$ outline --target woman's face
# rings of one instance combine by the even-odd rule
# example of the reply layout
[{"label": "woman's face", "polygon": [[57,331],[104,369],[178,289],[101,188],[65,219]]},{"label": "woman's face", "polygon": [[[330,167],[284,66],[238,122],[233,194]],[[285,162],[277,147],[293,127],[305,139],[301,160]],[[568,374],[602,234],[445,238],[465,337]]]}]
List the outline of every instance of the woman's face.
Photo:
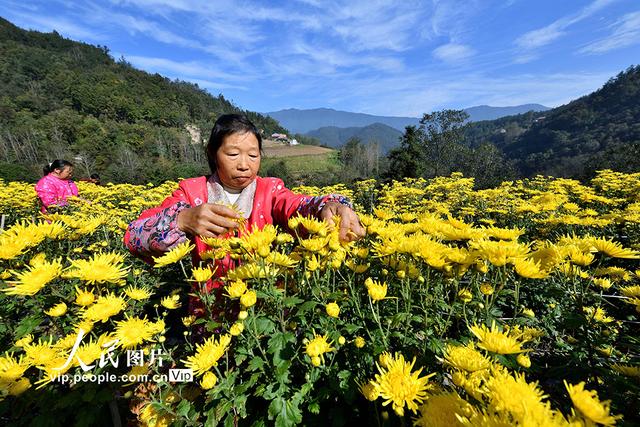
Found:
[{"label": "woman's face", "polygon": [[61,169],[55,169],[54,173],[55,172],[56,172],[58,177],[61,179],[65,180],[71,178],[71,177],[73,173],[73,167],[69,166],[66,166]]},{"label": "woman's face", "polygon": [[241,190],[248,186],[256,177],[260,166],[260,153],[258,139],[250,132],[243,133],[234,133],[226,136],[223,141],[216,154],[216,163],[218,175],[223,185],[235,190]]}]

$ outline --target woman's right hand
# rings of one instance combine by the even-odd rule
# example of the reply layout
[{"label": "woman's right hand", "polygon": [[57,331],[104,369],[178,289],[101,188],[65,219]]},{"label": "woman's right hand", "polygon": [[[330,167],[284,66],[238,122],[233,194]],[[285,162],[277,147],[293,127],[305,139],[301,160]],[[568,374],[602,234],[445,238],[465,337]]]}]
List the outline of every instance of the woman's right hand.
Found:
[{"label": "woman's right hand", "polygon": [[183,209],[178,215],[177,220],[177,225],[180,230],[190,235],[208,237],[218,237],[238,227],[238,222],[233,220],[242,218],[237,213],[228,207],[218,204],[206,203],[196,207]]}]

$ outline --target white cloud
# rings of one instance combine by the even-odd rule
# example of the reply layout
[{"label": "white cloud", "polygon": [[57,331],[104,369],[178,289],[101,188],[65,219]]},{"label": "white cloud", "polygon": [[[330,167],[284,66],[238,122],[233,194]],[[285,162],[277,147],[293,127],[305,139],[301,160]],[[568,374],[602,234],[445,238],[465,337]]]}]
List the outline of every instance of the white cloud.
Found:
[{"label": "white cloud", "polygon": [[627,47],[636,44],[640,44],[640,11],[631,13],[625,15],[613,25],[614,29],[612,33],[607,37],[589,44],[580,50],[579,53],[594,54],[601,54],[616,49]]},{"label": "white cloud", "polygon": [[474,51],[468,46],[460,44],[453,43],[450,43],[440,46],[433,51],[433,55],[438,59],[445,62],[452,63],[456,63],[466,59],[473,55]]},{"label": "white cloud", "polygon": [[590,4],[574,14],[568,15],[563,17],[544,27],[527,32],[516,39],[515,44],[519,47],[525,49],[533,49],[542,47],[552,42],[566,34],[566,29],[571,26],[589,17],[617,0],[595,0]]}]

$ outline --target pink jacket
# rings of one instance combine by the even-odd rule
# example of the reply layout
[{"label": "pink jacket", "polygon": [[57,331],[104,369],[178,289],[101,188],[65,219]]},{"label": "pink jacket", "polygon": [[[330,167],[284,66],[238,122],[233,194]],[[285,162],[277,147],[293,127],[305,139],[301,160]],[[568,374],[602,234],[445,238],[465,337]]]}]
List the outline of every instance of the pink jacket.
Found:
[{"label": "pink jacket", "polygon": [[35,190],[42,204],[41,209],[42,213],[46,213],[46,208],[53,205],[56,206],[66,206],[68,197],[78,195],[78,189],[75,183],[71,180],[63,180],[51,174],[48,174],[39,180],[35,187]]},{"label": "pink jacket", "polygon": [[[177,190],[163,201],[160,206],[143,211],[138,218],[129,225],[124,237],[124,243],[131,253],[152,264],[152,256],[158,256],[189,237],[177,229],[177,216],[180,210],[186,207],[195,207],[208,201],[207,176],[182,180]],[[288,219],[296,214],[317,216],[327,201],[334,201],[348,205],[351,203],[344,196],[332,195],[313,197],[294,193],[286,187],[281,179],[257,177],[252,211],[248,220],[248,230],[262,229],[266,224],[277,224],[287,229]],[[196,244],[192,256],[194,264],[198,265],[201,260],[200,254],[210,248],[196,235],[190,239]],[[223,276],[228,270],[234,268],[235,263],[228,255],[223,259],[215,261],[217,277]],[[202,315],[201,305],[193,299],[190,303],[192,314]],[[214,288],[221,290],[222,283],[218,280],[211,280],[206,284],[209,291]]]}]

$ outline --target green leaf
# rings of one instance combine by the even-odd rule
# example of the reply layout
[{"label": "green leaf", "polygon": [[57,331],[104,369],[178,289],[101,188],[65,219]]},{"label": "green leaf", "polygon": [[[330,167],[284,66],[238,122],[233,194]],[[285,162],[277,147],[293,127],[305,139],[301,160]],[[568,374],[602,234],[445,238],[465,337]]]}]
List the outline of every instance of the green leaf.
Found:
[{"label": "green leaf", "polygon": [[43,318],[36,316],[28,317],[22,320],[16,328],[15,330],[15,334],[16,340],[30,333],[38,326],[43,322]]},{"label": "green leaf", "polygon": [[292,307],[304,302],[304,300],[300,298],[292,296],[283,299],[283,303],[285,307]]},{"label": "green leaf", "polygon": [[188,414],[190,409],[191,409],[191,404],[188,400],[184,399],[179,403],[179,404],[176,410],[176,414],[181,417],[188,418]]},{"label": "green leaf", "polygon": [[262,370],[263,367],[265,363],[264,359],[258,356],[257,356],[250,360],[250,361],[247,368],[248,371],[253,371]]},{"label": "green leaf", "polygon": [[260,335],[271,335],[275,330],[276,326],[275,322],[268,318],[264,317],[259,317],[255,319],[257,333]]},{"label": "green leaf", "polygon": [[299,315],[303,314],[308,311],[313,311],[318,304],[317,302],[313,301],[307,301],[299,306],[297,312],[298,316]]}]

